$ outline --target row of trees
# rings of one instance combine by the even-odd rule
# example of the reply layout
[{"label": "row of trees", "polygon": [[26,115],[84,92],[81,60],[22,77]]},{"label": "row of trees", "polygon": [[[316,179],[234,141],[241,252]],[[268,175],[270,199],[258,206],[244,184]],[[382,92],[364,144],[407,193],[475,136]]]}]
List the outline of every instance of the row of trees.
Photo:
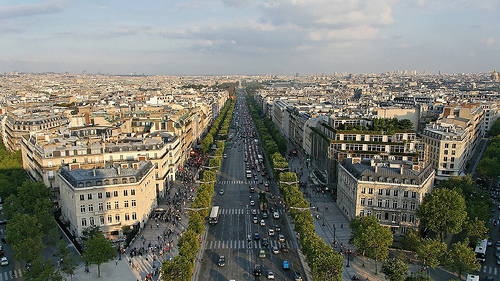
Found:
[{"label": "row of trees", "polygon": [[264,117],[264,122],[260,119],[261,114],[261,110],[248,92],[254,91],[258,88],[247,88],[248,91],[246,97],[250,110],[251,115],[256,126],[267,157],[273,170],[274,178],[279,180],[279,189],[286,205],[290,210],[290,214],[295,223],[295,230],[299,234],[299,238],[301,243],[303,252],[306,256],[314,280],[342,280],[343,265],[342,256],[316,234],[314,224],[314,220],[310,213],[311,206],[309,202],[303,197],[303,193],[298,189],[298,179],[296,173],[289,172],[289,164],[282,154],[286,153],[286,142],[274,125],[271,120]]},{"label": "row of trees", "polygon": [[[219,115],[212,124],[211,128],[205,137],[202,141],[201,145],[201,149],[203,153],[207,153],[213,145],[215,139],[219,137],[220,133],[220,130],[224,120],[225,120],[227,115],[231,116],[234,109],[235,99],[230,99],[221,111]],[[227,136],[227,130],[226,130],[223,137]]]},{"label": "row of trees", "polygon": [[249,107],[249,111],[256,126],[257,131],[259,135],[265,152],[267,157],[277,152],[282,154],[286,153],[287,148],[285,139],[283,137],[270,119],[266,117],[261,118],[262,114],[262,109],[257,104],[253,98],[253,93],[257,90],[254,88],[246,88],[246,97],[247,103]]},{"label": "row of trees", "polygon": [[[179,240],[178,244],[179,254],[172,260],[164,260],[161,268],[163,280],[191,280],[194,269],[195,258],[201,243],[201,237],[205,230],[205,223],[209,213],[216,180],[216,170],[220,169],[221,160],[225,145],[223,141],[216,142],[217,149],[208,164],[209,170],[204,171],[202,180],[197,192],[196,196],[190,206],[188,225],[187,229]],[[202,142],[203,145],[207,137],[212,137],[219,134],[219,126],[222,122],[221,130],[227,129],[231,120],[234,108],[234,99],[224,107],[225,114],[221,114],[218,119],[224,117],[209,131],[213,134],[209,133]],[[227,132],[222,135],[227,136]]]}]

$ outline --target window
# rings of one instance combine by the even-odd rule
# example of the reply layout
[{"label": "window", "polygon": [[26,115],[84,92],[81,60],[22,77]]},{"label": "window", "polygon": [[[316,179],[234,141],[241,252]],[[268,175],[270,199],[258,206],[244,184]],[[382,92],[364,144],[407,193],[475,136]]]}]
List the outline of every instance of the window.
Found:
[{"label": "window", "polygon": [[385,208],[389,208],[390,204],[390,200],[385,200]]},{"label": "window", "polygon": [[361,198],[360,200],[360,204],[363,205],[365,205],[365,201],[366,199],[365,198]]},{"label": "window", "polygon": [[368,198],[368,202],[367,200],[368,206],[374,205],[373,204],[373,199],[372,198]]},{"label": "window", "polygon": [[416,194],[418,194],[416,192],[412,192],[412,194],[411,198],[416,198]]},{"label": "window", "polygon": [[407,201],[403,201],[402,209],[403,207],[403,209],[407,209],[408,207],[408,202]]},{"label": "window", "polygon": [[118,222],[116,223],[120,222],[120,216],[121,215],[117,214],[115,216],[115,222]]},{"label": "window", "polygon": [[393,193],[394,196],[398,196],[398,190],[394,190]]},{"label": "window", "polygon": [[81,205],[80,209],[81,207],[81,213],[85,213],[85,208],[86,210],[85,205]]},{"label": "window", "polygon": [[85,226],[83,227],[87,226],[86,218],[82,218],[81,221],[82,226]]},{"label": "window", "polygon": [[366,191],[366,189],[364,186],[361,190],[361,192],[363,195]]},{"label": "window", "polygon": [[456,144],[452,144],[452,148],[456,149],[454,148],[456,148]]},{"label": "window", "polygon": [[111,203],[110,202],[106,202],[106,208],[107,210],[111,210]]},{"label": "window", "polygon": [[449,144],[447,142],[445,145],[445,148],[449,148]]},{"label": "window", "polygon": [[455,150],[452,150],[451,153],[451,155],[455,155]]},{"label": "window", "polygon": [[407,215],[406,214],[402,214],[401,219],[402,222],[407,222]]},{"label": "window", "polygon": [[128,190],[123,190],[123,194],[124,196],[128,196]]},{"label": "window", "polygon": [[82,193],[80,196],[80,201],[84,201],[85,199],[84,200],[84,196]]},{"label": "window", "polygon": [[378,195],[383,195],[383,189],[379,189],[378,191]]},{"label": "window", "polygon": [[114,202],[114,207],[115,209],[119,209],[119,202],[117,201]]},{"label": "window", "polygon": [[359,215],[360,216],[364,216],[364,210],[360,210]]},{"label": "window", "polygon": [[132,220],[137,220],[137,215],[134,211],[134,213],[132,213]]},{"label": "window", "polygon": [[367,211],[367,216],[371,216],[372,215],[372,211],[370,210]]},{"label": "window", "polygon": [[373,194],[374,190],[373,188],[369,188],[369,194]]},{"label": "window", "polygon": [[379,212],[376,213],[376,218],[379,220],[381,220],[382,216],[383,215]]},{"label": "window", "polygon": [[111,193],[109,192],[104,193],[106,194],[106,198],[110,198],[111,197]]},{"label": "window", "polygon": [[451,157],[450,161],[453,162],[455,161],[455,157]]},{"label": "window", "polygon": [[378,207],[382,207],[383,206],[383,202],[382,199],[378,199],[377,201],[377,205]]},{"label": "window", "polygon": [[409,193],[408,191],[404,191],[403,194],[404,197],[408,197]]},{"label": "window", "polygon": [[89,204],[88,206],[88,210],[89,212],[93,212],[93,204]]},{"label": "window", "polygon": [[415,202],[411,202],[410,204],[410,208],[411,210],[415,210],[416,208],[416,203]]},{"label": "window", "polygon": [[401,234],[406,235],[407,233],[407,228],[405,227],[401,227],[400,230]]},{"label": "window", "polygon": [[102,192],[99,192],[98,195],[98,199],[102,199]]},{"label": "window", "polygon": [[98,211],[103,211],[104,207],[103,209],[103,203],[101,202],[99,203],[98,204]]},{"label": "window", "polygon": [[393,209],[397,209],[398,207],[398,201],[394,200],[393,201]]},{"label": "window", "polygon": [[390,189],[387,189],[386,192],[386,196],[390,196]]},{"label": "window", "polygon": [[125,219],[125,221],[129,221],[130,220],[130,216],[127,212],[124,217]]},{"label": "window", "polygon": [[110,215],[109,214],[107,218],[108,222],[108,223],[112,223],[112,216]]},{"label": "window", "polygon": [[118,197],[118,191],[114,191],[113,194],[114,197]]},{"label": "window", "polygon": [[389,220],[389,214],[390,213],[386,212],[384,214],[384,220]]},{"label": "window", "polygon": [[95,225],[94,217],[90,217],[89,219],[89,223],[91,226]]},{"label": "window", "polygon": [[87,196],[88,200],[92,200],[92,195],[90,192]]},{"label": "window", "polygon": [[135,195],[135,189],[131,189],[131,193],[130,191],[131,195]]},{"label": "window", "polygon": [[124,203],[124,208],[128,208],[129,207],[129,203],[128,200],[125,200]]},{"label": "window", "polygon": [[447,164],[446,163],[442,163],[442,167],[445,168],[447,168]]},{"label": "window", "polygon": [[100,225],[104,225],[105,223],[105,221],[104,216],[100,216],[99,219]]},{"label": "window", "polygon": [[392,213],[391,217],[391,221],[395,222],[396,220],[397,222],[397,214],[396,213]]},{"label": "window", "polygon": [[450,169],[453,169],[454,168],[454,164],[450,164]]},{"label": "window", "polygon": [[414,215],[410,215],[409,217],[409,221],[410,223],[414,223],[415,221],[415,216]]},{"label": "window", "polygon": [[444,154],[447,155],[448,155],[448,150],[444,150]]},{"label": "window", "polygon": [[131,206],[134,207],[136,206],[136,200],[134,199],[132,200],[131,201]]},{"label": "window", "polygon": [[444,162],[448,161],[448,157],[445,156],[443,159],[443,161],[446,161]]}]

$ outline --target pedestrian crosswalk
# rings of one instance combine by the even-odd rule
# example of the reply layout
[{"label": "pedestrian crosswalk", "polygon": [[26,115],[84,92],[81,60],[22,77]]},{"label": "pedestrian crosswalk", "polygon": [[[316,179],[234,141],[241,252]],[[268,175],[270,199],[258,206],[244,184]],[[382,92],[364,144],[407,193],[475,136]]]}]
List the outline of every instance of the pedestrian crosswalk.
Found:
[{"label": "pedestrian crosswalk", "polygon": [[223,180],[221,181],[217,181],[217,184],[251,184],[251,185],[255,184],[259,184],[259,181],[251,180],[253,181],[235,181]]},{"label": "pedestrian crosswalk", "polygon": [[498,269],[497,271],[497,267],[486,266],[482,266],[481,271],[484,273],[486,273],[490,275],[497,275]]},{"label": "pedestrian crosswalk", "polygon": [[0,281],[8,280],[12,280],[17,278],[21,278],[23,276],[22,272],[23,273],[21,269],[14,269],[14,270],[3,272],[0,273]]},{"label": "pedestrian crosswalk", "polygon": [[[206,248],[207,249],[244,249],[249,248],[248,242],[245,240],[228,240],[224,241],[207,241]],[[269,246],[267,247],[262,246],[261,242],[257,240],[253,240],[249,243],[251,243],[251,247],[250,248],[256,249],[260,249],[271,248],[275,246],[276,246],[280,249],[280,244],[278,241],[274,240],[270,240],[269,242]],[[289,241],[284,242],[289,249],[293,248]]]},{"label": "pedestrian crosswalk", "polygon": [[[251,214],[251,213],[250,209],[242,208],[229,208],[225,209],[219,209],[219,215],[238,215]],[[261,210],[257,209],[255,209],[258,215],[262,213]],[[282,210],[278,210],[277,212],[281,214],[282,212]]]}]

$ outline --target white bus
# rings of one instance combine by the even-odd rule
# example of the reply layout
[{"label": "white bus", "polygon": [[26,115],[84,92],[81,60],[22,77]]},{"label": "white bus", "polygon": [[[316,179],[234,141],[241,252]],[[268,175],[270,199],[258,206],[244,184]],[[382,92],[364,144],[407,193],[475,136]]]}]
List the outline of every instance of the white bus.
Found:
[{"label": "white bus", "polygon": [[251,170],[246,170],[246,177],[247,179],[251,179],[252,178],[252,174]]},{"label": "white bus", "polygon": [[219,206],[213,206],[210,213],[209,219],[209,223],[213,225],[216,224],[217,224],[219,215]]},{"label": "white bus", "polygon": [[261,164],[263,161],[263,156],[260,154],[258,154],[258,160]]},{"label": "white bus", "polygon": [[477,243],[475,250],[477,260],[481,262],[485,262],[485,258],[487,247],[487,239],[483,239]]}]

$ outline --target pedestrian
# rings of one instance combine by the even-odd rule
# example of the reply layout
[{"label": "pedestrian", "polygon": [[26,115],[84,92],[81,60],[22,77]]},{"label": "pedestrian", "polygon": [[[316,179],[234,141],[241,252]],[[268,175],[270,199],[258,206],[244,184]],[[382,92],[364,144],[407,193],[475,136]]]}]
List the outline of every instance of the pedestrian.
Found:
[{"label": "pedestrian", "polygon": [[341,223],[341,228],[343,228],[343,223]]}]

